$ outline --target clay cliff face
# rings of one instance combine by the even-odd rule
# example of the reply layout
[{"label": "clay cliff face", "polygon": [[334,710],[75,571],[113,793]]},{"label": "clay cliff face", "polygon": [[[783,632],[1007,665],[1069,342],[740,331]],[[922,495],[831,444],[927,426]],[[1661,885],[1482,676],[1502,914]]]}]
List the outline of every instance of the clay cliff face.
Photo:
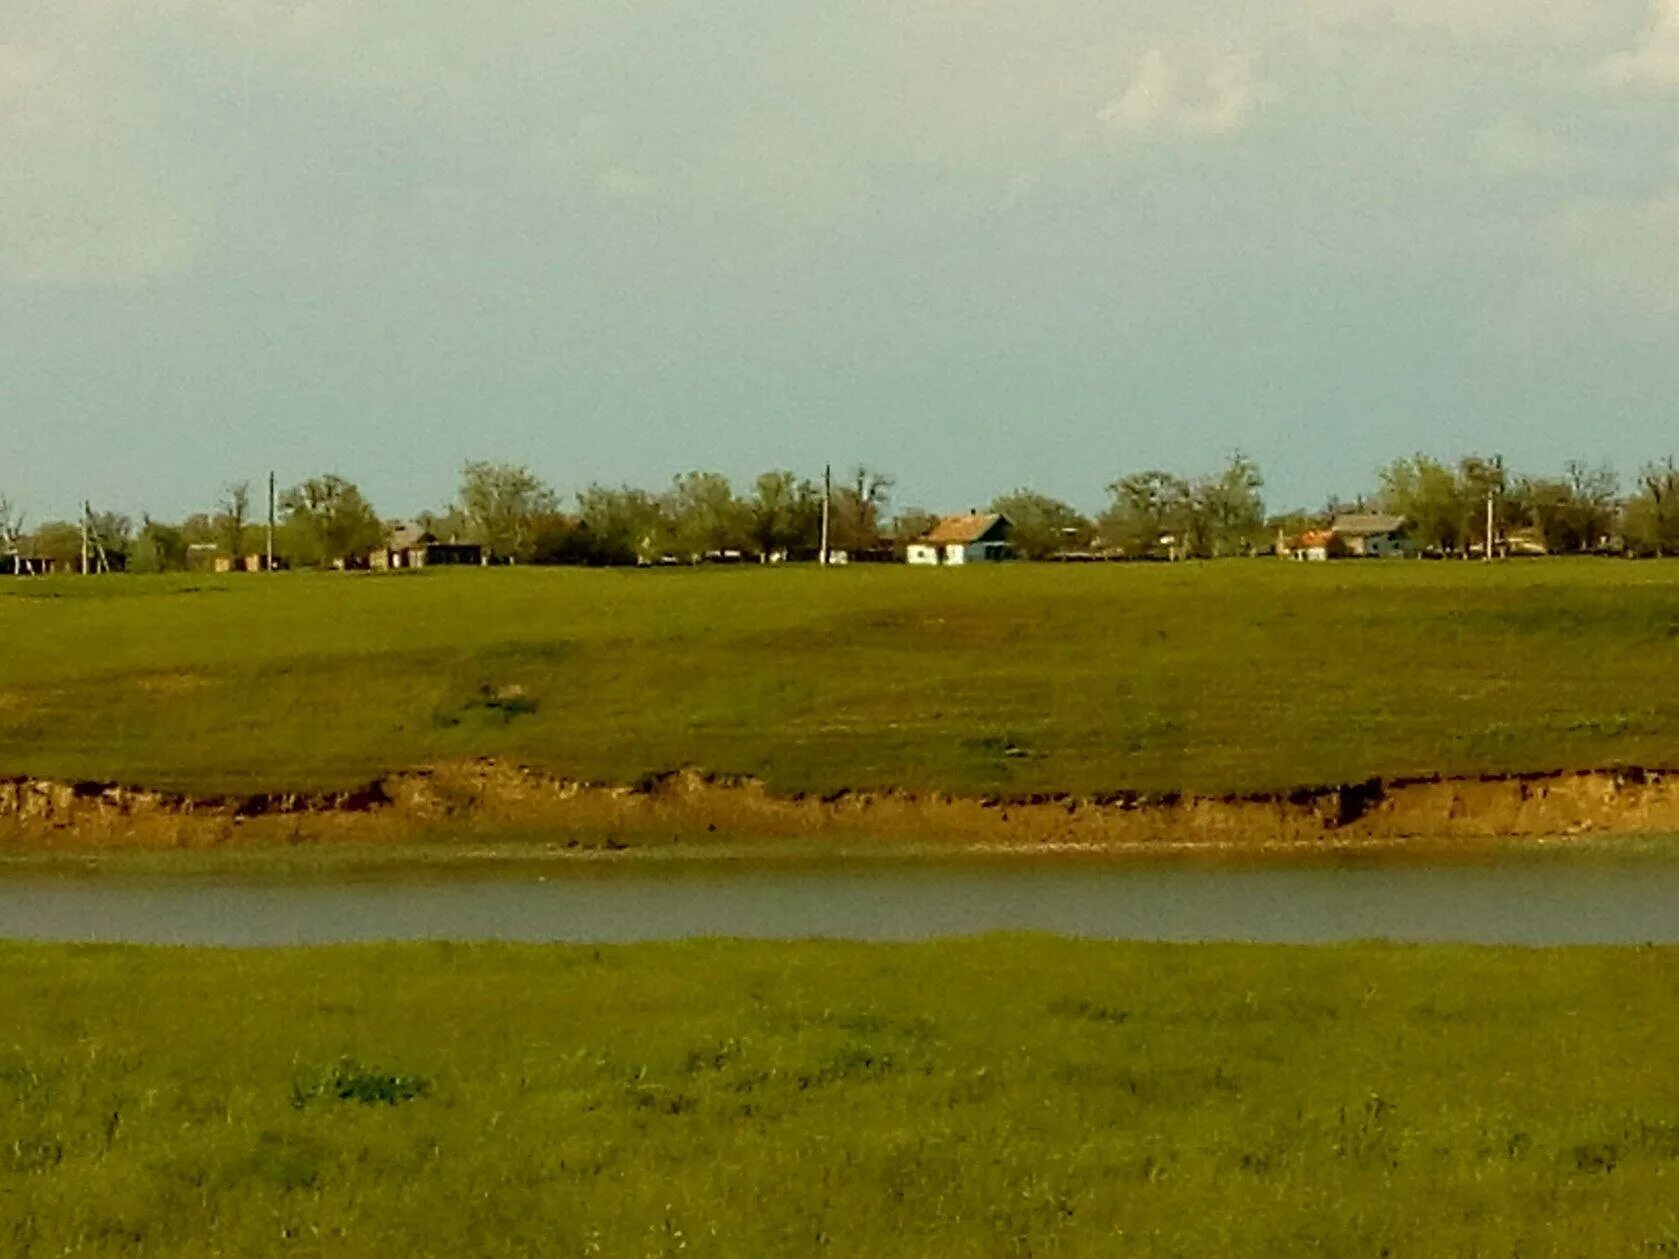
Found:
[{"label": "clay cliff face", "polygon": [[1246,848],[1557,835],[1679,833],[1679,772],[1626,769],[1463,779],[1400,779],[1241,797],[1108,795],[975,798],[899,791],[775,797],[754,780],[705,776],[691,770],[653,777],[631,788],[586,784],[487,759],[404,772],[344,793],[196,796],[106,784],[0,779],[0,843],[60,847],[91,846],[196,847],[259,841],[395,840],[448,827],[537,829],[617,845],[703,832],[747,837],[911,840],[990,848]]}]

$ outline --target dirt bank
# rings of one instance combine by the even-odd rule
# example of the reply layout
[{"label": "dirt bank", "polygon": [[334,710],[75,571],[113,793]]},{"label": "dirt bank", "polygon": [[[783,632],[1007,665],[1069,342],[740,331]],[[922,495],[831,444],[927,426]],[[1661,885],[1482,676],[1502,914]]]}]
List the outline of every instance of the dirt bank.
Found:
[{"label": "dirt bank", "polygon": [[629,788],[579,783],[511,764],[486,759],[394,774],[355,790],[328,794],[186,795],[99,783],[0,779],[0,843],[33,847],[208,847],[232,843],[399,840],[431,832],[470,833],[531,828],[583,847],[629,847],[718,836],[949,843],[954,847],[1115,849],[1352,846],[1395,841],[1679,832],[1679,771],[1624,769],[1457,779],[1410,778],[1230,797],[1113,795],[968,798],[900,791],[776,797],[755,780],[707,776],[688,771],[654,777]]}]

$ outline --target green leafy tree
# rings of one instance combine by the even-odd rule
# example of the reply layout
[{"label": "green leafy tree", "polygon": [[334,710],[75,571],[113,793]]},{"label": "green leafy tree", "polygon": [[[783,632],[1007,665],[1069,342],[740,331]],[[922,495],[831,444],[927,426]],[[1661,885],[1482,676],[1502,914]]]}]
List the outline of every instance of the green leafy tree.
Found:
[{"label": "green leafy tree", "polygon": [[1531,529],[1547,550],[1554,553],[1587,551],[1603,546],[1614,527],[1618,482],[1612,469],[1593,469],[1575,461],[1567,466],[1563,477],[1521,478],[1509,490],[1513,516]]},{"label": "green leafy tree", "polygon": [[728,479],[719,473],[697,471],[678,475],[662,500],[661,550],[682,559],[697,560],[708,553],[744,549],[748,541],[750,526],[750,510],[736,497]]},{"label": "green leafy tree", "polygon": [[308,480],[284,493],[280,502],[284,520],[281,536],[283,552],[295,566],[352,563],[363,559],[384,542],[387,530],[356,485],[336,475],[329,474]]},{"label": "green leafy tree", "polygon": [[467,536],[498,555],[522,561],[531,559],[538,520],[556,513],[559,501],[552,490],[524,466],[470,461],[463,467],[459,495],[459,506]]},{"label": "green leafy tree", "polygon": [[81,527],[77,524],[61,521],[44,522],[36,529],[30,542],[24,549],[51,560],[61,568],[70,567],[80,563],[83,536]]},{"label": "green leafy tree", "polygon": [[1151,470],[1122,477],[1108,487],[1112,500],[1098,521],[1102,540],[1129,558],[1150,558],[1168,553],[1167,537],[1177,540],[1191,522],[1191,487],[1181,478],[1161,470]]},{"label": "green leafy tree", "polygon": [[1605,465],[1593,466],[1577,459],[1565,465],[1565,475],[1572,491],[1575,507],[1575,523],[1581,549],[1597,549],[1606,546],[1615,528],[1620,507],[1620,483],[1616,471]]},{"label": "green leafy tree", "polygon": [[[1520,506],[1511,493],[1510,479],[1502,457],[1468,456],[1460,461],[1457,476],[1457,498],[1460,514],[1459,535],[1466,550],[1472,541],[1489,553],[1496,549],[1499,538],[1521,522]],[[1490,498],[1493,508],[1493,537],[1487,537],[1487,505]]]},{"label": "green leafy tree", "polygon": [[180,528],[189,546],[217,545],[218,533],[214,519],[207,513],[199,512],[191,515],[181,522]]},{"label": "green leafy tree", "polygon": [[604,564],[632,564],[653,558],[662,526],[662,512],[659,502],[644,490],[626,486],[616,488],[596,484],[578,494],[580,522],[591,538],[590,562]]},{"label": "green leafy tree", "polygon": [[[535,518],[531,562],[542,565],[565,565],[602,566],[622,561],[602,552],[587,524],[579,517],[556,512]],[[628,562],[634,562],[633,554]]]},{"label": "green leafy tree", "polygon": [[194,569],[211,567],[215,554],[220,551],[219,532],[210,513],[200,512],[191,515],[181,522],[180,528],[188,557],[188,567]]},{"label": "green leafy tree", "polygon": [[1384,511],[1404,517],[1409,523],[1412,537],[1420,546],[1446,552],[1458,552],[1466,546],[1464,498],[1459,480],[1450,467],[1419,453],[1414,458],[1395,461],[1380,471],[1379,504]]},{"label": "green leafy tree", "polygon": [[1187,517],[1191,523],[1186,531],[1185,550],[1190,554],[1215,557],[1251,554],[1266,544],[1264,504],[1260,492],[1264,482],[1257,463],[1238,451],[1219,474],[1196,481],[1192,489]]},{"label": "green leafy tree", "polygon": [[124,514],[111,511],[91,511],[88,518],[88,528],[90,544],[96,547],[102,547],[108,552],[125,554],[133,543],[134,529],[132,519]]},{"label": "green leafy tree", "polygon": [[766,559],[775,553],[798,547],[815,547],[819,540],[821,507],[820,492],[811,482],[798,478],[789,470],[765,472],[756,479],[752,496],[745,502],[746,536],[759,556]]},{"label": "green leafy tree", "polygon": [[459,505],[449,505],[441,509],[421,511],[415,518],[415,523],[422,529],[445,541],[453,542],[468,538],[470,529],[466,514]]},{"label": "green leafy tree", "polygon": [[129,553],[129,571],[157,573],[186,571],[189,561],[189,546],[184,528],[155,520],[147,515]]},{"label": "green leafy tree", "polygon": [[1090,520],[1071,506],[1055,498],[1022,488],[996,498],[990,505],[990,511],[1007,516],[1014,527],[1009,541],[1016,552],[1027,559],[1042,560],[1058,552],[1088,546],[1094,533],[1094,526]]},{"label": "green leafy tree", "polygon": [[894,541],[900,545],[905,545],[922,537],[936,525],[940,518],[937,514],[921,507],[908,507],[898,512],[893,520],[891,531]]}]

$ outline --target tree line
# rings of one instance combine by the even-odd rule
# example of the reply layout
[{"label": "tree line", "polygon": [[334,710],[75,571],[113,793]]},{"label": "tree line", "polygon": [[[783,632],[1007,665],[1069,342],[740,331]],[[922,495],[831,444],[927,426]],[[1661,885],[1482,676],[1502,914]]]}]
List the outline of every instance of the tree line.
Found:
[{"label": "tree line", "polygon": [[1377,491],[1366,499],[1330,504],[1330,511],[1376,509],[1405,517],[1412,542],[1425,550],[1442,555],[1462,555],[1487,547],[1488,504],[1491,508],[1494,548],[1526,543],[1530,549],[1554,553],[1614,552],[1653,556],[1679,554],[1679,462],[1670,457],[1644,465],[1627,493],[1612,468],[1570,460],[1559,475],[1517,475],[1497,456],[1468,456],[1453,464],[1420,453],[1391,463],[1379,471]]},{"label": "tree line", "polygon": [[[1614,551],[1637,555],[1679,555],[1679,462],[1672,457],[1644,466],[1627,494],[1612,470],[1575,461],[1555,475],[1513,475],[1500,457],[1468,456],[1452,464],[1421,453],[1383,466],[1368,494],[1330,501],[1317,511],[1266,512],[1261,471],[1252,459],[1238,452],[1214,472],[1188,478],[1159,468],[1130,473],[1108,484],[1106,507],[1095,516],[1027,487],[996,496],[984,509],[1010,517],[1014,550],[1027,560],[1096,555],[1141,559],[1213,558],[1264,553],[1347,512],[1383,512],[1404,517],[1416,546],[1439,555],[1463,555],[1486,545],[1486,504],[1492,501],[1496,547],[1523,540],[1552,553]],[[923,508],[895,506],[893,477],[866,466],[856,467],[825,491],[822,483],[786,470],[765,471],[742,490],[716,472],[684,472],[660,492],[626,485],[589,485],[568,504],[555,489],[522,465],[476,461],[464,465],[455,498],[412,519],[440,540],[478,543],[503,562],[623,566],[646,562],[815,557],[827,499],[829,547],[855,555],[889,555],[926,533],[939,517]],[[176,522],[89,509],[86,522],[52,521],[30,530],[21,512],[0,495],[0,555],[33,556],[73,566],[88,536],[136,571],[183,571],[219,556],[262,554],[267,545],[267,503],[256,504],[249,482],[227,485],[209,509]],[[277,556],[295,568],[353,563],[387,544],[391,529],[357,485],[337,474],[322,474],[278,494],[273,543]]]}]

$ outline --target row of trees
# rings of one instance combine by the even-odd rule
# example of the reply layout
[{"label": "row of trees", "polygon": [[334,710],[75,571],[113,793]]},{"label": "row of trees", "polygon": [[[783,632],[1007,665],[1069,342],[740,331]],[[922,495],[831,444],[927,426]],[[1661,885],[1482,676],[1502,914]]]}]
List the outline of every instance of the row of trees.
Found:
[{"label": "row of trees", "polygon": [[[418,522],[438,536],[478,542],[499,556],[525,563],[628,564],[668,557],[684,561],[727,553],[758,557],[813,551],[821,544],[824,487],[783,469],[757,476],[749,492],[739,495],[726,477],[710,472],[683,473],[661,494],[630,486],[593,485],[577,494],[575,511],[564,511],[558,495],[523,466],[470,462],[463,470],[457,501],[440,510],[421,514]],[[885,534],[910,522],[910,514],[889,518],[892,478],[861,466],[828,494],[830,546],[854,552],[877,547]]]},{"label": "row of trees", "polygon": [[[1556,553],[1619,548],[1638,554],[1679,554],[1679,463],[1671,458],[1645,467],[1626,496],[1612,470],[1574,462],[1556,476],[1513,476],[1499,457],[1470,456],[1452,465],[1422,454],[1381,468],[1373,494],[1331,501],[1320,511],[1266,516],[1260,468],[1240,452],[1214,473],[1188,478],[1157,469],[1128,474],[1109,484],[1106,509],[1092,517],[1057,499],[1022,487],[988,504],[1014,522],[1014,549],[1028,559],[1093,550],[1135,558],[1216,557],[1257,553],[1347,511],[1383,511],[1407,517],[1416,544],[1442,554],[1464,554],[1485,544],[1487,500],[1493,503],[1496,544],[1524,537]],[[763,473],[742,493],[717,472],[686,472],[660,493],[629,486],[592,485],[579,493],[569,511],[558,493],[524,466],[476,461],[464,466],[455,500],[416,519],[440,539],[478,542],[499,558],[526,563],[620,564],[732,554],[748,557],[813,554],[820,544],[824,488],[785,469]],[[107,551],[125,554],[132,569],[158,571],[188,569],[198,556],[259,554],[266,545],[266,503],[257,511],[249,483],[229,485],[211,509],[176,523],[90,511],[86,531]],[[274,544],[278,555],[296,567],[351,562],[386,544],[390,529],[355,483],[329,473],[303,481],[278,495]],[[859,466],[828,491],[830,546],[853,553],[901,546],[926,531],[937,518],[919,507],[893,510],[893,478]],[[55,521],[28,532],[21,514],[0,497],[0,554],[28,554],[72,564],[83,551],[83,524]]]},{"label": "row of trees", "polygon": [[1442,554],[1464,554],[1487,545],[1487,509],[1491,503],[1495,548],[1521,541],[1553,553],[1574,553],[1615,549],[1650,555],[1679,554],[1679,463],[1670,458],[1644,466],[1627,496],[1614,470],[1571,460],[1557,476],[1520,476],[1510,473],[1501,457],[1469,456],[1451,465],[1423,454],[1393,462],[1380,471],[1375,495],[1349,505],[1332,504],[1330,509],[1375,509],[1406,517],[1416,544]]},{"label": "row of trees", "polygon": [[[687,561],[724,552],[755,556],[813,551],[820,545],[824,494],[823,486],[784,470],[759,475],[748,494],[738,495],[725,477],[708,471],[682,474],[661,494],[627,486],[593,485],[578,494],[574,510],[566,511],[558,493],[523,466],[473,461],[464,467],[455,501],[415,517],[415,523],[442,539],[476,542],[500,559],[528,563],[629,564],[668,557]],[[173,523],[106,512],[91,513],[86,528],[98,546],[125,556],[135,571],[172,571],[190,568],[196,556],[260,554],[267,547],[266,510],[256,513],[250,483],[228,486],[212,510]],[[355,484],[333,473],[306,480],[278,495],[274,540],[275,554],[296,568],[352,562],[385,545],[392,531]],[[919,533],[933,521],[923,513],[888,514],[892,480],[861,466],[828,493],[830,546],[852,552],[872,548],[907,530]],[[55,520],[28,532],[22,517],[0,498],[0,554],[21,554],[73,565],[82,553],[84,524]]]}]

